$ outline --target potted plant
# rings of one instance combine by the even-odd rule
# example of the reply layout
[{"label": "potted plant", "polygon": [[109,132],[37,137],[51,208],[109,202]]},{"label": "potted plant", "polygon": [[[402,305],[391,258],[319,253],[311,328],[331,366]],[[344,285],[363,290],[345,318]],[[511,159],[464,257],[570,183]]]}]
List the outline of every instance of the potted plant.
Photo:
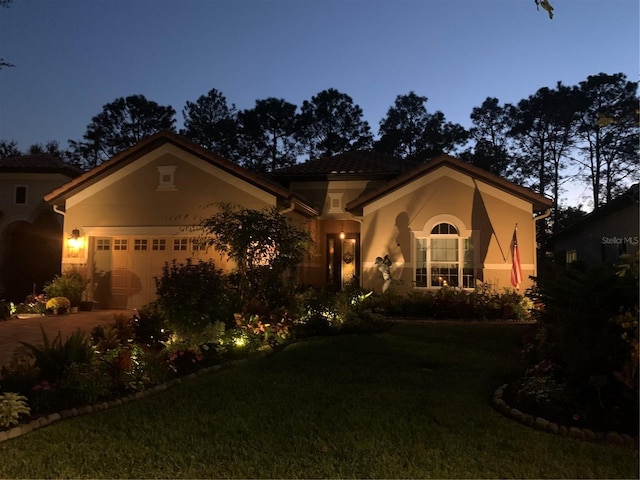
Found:
[{"label": "potted plant", "polygon": [[60,297],[64,297],[68,299],[71,307],[78,307],[81,301],[84,288],[84,283],[81,275],[76,270],[71,270],[60,275],[56,275],[53,280],[49,282],[44,286],[43,290],[48,298]]},{"label": "potted plant", "polygon": [[59,296],[47,300],[46,306],[47,310],[51,312],[56,315],[66,314],[70,312],[70,300],[65,297]]},{"label": "potted plant", "polygon": [[95,285],[91,280],[87,280],[83,290],[81,300],[79,306],[79,311],[92,311],[94,304],[93,294]]}]

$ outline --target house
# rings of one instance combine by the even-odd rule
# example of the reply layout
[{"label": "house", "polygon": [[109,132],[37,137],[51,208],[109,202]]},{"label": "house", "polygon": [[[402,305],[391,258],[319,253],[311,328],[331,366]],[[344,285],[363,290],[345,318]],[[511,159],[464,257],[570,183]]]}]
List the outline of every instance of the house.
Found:
[{"label": "house", "polygon": [[61,250],[62,220],[42,198],[46,193],[78,176],[81,172],[58,158],[44,153],[40,154],[10,157],[0,159],[0,298],[18,302],[24,301],[28,294],[41,292],[44,283],[60,272]]},{"label": "house", "polygon": [[590,265],[597,265],[604,262],[615,263],[620,262],[620,256],[624,254],[637,255],[639,246],[639,222],[640,216],[638,186],[637,182],[625,192],[609,202],[596,209],[562,231],[554,235],[550,240],[556,262],[562,266],[576,261]]},{"label": "house", "polygon": [[446,286],[473,289],[477,282],[487,283],[497,290],[511,287],[512,260],[510,248],[516,226],[523,282],[519,287],[522,292],[532,284],[529,277],[536,274],[535,221],[547,215],[552,201],[531,191],[448,155],[443,155],[418,165],[369,153],[350,153],[330,159],[315,160],[277,171],[276,175],[291,189],[321,203],[321,213],[317,220],[317,239],[322,270],[310,283],[318,284],[324,281],[343,288],[352,281],[379,292],[384,288],[384,260],[388,257],[392,288],[400,293],[423,289],[434,289]]},{"label": "house", "polygon": [[306,229],[315,243],[299,270],[302,283],[339,289],[355,284],[381,292],[383,281],[381,262],[387,255],[392,285],[398,292],[453,286],[472,289],[476,282],[486,282],[499,289],[510,286],[511,257],[510,246],[516,224],[523,275],[522,290],[531,284],[528,277],[536,272],[535,221],[552,206],[549,199],[447,155],[419,165],[369,152],[354,152],[326,159],[315,160],[273,172],[269,177],[253,173],[172,133],[162,131],[46,195],[45,199],[64,215],[64,242],[62,268],[76,267],[97,284],[96,299],[102,307],[134,308],[155,300],[155,280],[165,262],[175,259],[181,263],[190,257],[211,258],[223,269],[232,266],[215,252],[199,250],[190,227],[214,211],[216,202],[228,202],[255,209],[274,206]]}]

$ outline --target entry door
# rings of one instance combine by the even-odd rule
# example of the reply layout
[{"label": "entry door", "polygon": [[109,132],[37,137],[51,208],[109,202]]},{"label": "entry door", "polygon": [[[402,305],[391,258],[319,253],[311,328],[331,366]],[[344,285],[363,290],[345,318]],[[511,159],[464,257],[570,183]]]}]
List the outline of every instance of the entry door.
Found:
[{"label": "entry door", "polygon": [[345,238],[341,239],[339,234],[327,234],[327,241],[326,263],[327,267],[327,283],[334,286],[335,289],[340,290],[354,286],[359,286],[359,267],[360,245],[360,234],[352,233],[350,234],[345,234]]}]

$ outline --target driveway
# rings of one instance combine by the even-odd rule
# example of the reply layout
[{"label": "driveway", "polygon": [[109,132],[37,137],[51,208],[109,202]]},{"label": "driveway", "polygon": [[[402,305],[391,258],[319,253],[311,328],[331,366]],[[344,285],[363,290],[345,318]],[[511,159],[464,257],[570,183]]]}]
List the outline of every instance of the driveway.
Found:
[{"label": "driveway", "polygon": [[21,341],[37,345],[42,343],[42,338],[41,325],[51,342],[59,331],[64,339],[77,330],[89,333],[95,326],[112,323],[115,315],[124,314],[131,318],[136,310],[117,310],[105,309],[62,315],[50,315],[24,319],[13,319],[6,321],[0,321],[0,365],[8,365],[15,350],[19,346]]}]

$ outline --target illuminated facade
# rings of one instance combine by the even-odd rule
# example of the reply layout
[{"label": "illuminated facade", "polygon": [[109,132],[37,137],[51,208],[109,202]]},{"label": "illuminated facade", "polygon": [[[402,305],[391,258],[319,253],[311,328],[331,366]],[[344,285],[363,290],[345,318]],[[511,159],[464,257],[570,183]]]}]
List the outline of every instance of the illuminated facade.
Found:
[{"label": "illuminated facade", "polygon": [[63,269],[73,265],[97,284],[95,299],[101,307],[136,308],[155,300],[155,281],[165,261],[212,257],[220,268],[232,270],[233,265],[216,253],[200,250],[193,242],[194,232],[188,228],[212,213],[216,203],[226,202],[254,209],[274,206],[308,230],[315,243],[299,270],[301,283],[342,289],[353,283],[380,292],[383,281],[375,258],[389,256],[392,289],[400,292],[448,285],[466,288],[481,280],[499,288],[508,287],[510,270],[509,243],[517,222],[524,277],[535,274],[535,218],[551,206],[548,199],[446,155],[418,166],[374,153],[356,152],[314,161],[279,170],[268,177],[252,173],[174,134],[160,132],[45,196],[46,200],[64,215]]}]

